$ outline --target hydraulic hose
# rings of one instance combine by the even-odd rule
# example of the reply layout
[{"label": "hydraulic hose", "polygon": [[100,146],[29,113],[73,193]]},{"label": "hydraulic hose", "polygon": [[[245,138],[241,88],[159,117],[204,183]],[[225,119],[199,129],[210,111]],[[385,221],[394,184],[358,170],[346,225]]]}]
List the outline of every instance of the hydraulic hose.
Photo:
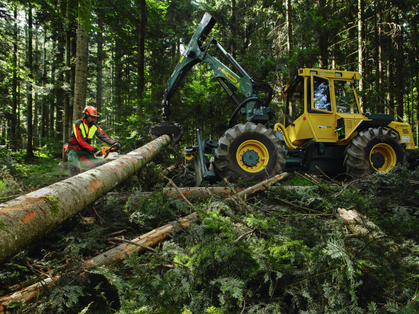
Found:
[{"label": "hydraulic hose", "polygon": [[290,150],[294,150],[298,148],[298,146],[293,145],[290,140],[289,137],[289,136],[284,126],[280,123],[276,123],[274,126],[274,131],[278,131],[282,133],[283,134],[285,143]]},{"label": "hydraulic hose", "polygon": [[229,128],[231,128],[233,126],[233,122],[235,117],[240,110],[249,102],[254,101],[261,101],[260,98],[256,97],[251,97],[249,98],[248,98],[238,105],[233,113],[230,118],[229,123]]}]

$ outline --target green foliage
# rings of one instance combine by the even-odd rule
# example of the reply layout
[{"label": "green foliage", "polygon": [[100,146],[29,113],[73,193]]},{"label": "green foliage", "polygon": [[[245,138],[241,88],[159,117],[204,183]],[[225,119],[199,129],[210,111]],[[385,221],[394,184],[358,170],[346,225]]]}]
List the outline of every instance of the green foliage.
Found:
[{"label": "green foliage", "polygon": [[84,296],[83,287],[75,285],[70,285],[66,286],[58,287],[52,289],[50,297],[50,304],[52,309],[58,313],[65,313],[71,308],[78,303],[80,297]]},{"label": "green foliage", "polygon": [[[242,217],[242,211],[223,200],[211,199],[200,205],[201,224],[195,224],[173,237],[172,241],[166,242],[153,254],[130,258],[125,264],[129,271],[104,269],[100,270],[117,289],[121,300],[121,313],[128,313],[136,308],[136,313],[177,311],[184,313],[233,313],[243,311],[247,313],[271,313],[276,312],[297,313],[345,313],[414,312],[418,310],[416,299],[418,262],[416,233],[406,233],[405,224],[410,222],[407,231],[419,227],[415,218],[417,206],[410,203],[415,197],[406,197],[399,205],[412,207],[410,211],[393,210],[391,215],[384,214],[392,205],[388,202],[385,210],[374,216],[374,206],[383,199],[394,197],[399,191],[397,186],[407,180],[399,174],[405,174],[408,180],[417,180],[415,171],[408,174],[401,168],[390,173],[373,176],[359,186],[350,188],[329,188],[329,194],[323,189],[279,189],[274,187],[265,192],[268,197],[264,197],[253,204],[254,208],[263,209],[254,216]],[[350,204],[373,220],[376,225],[397,243],[398,250],[394,251],[394,245],[387,245],[386,239],[370,239],[368,235],[348,237],[343,221],[335,218],[334,214],[339,204]],[[273,201],[284,197],[298,206],[299,210]],[[392,195],[384,187],[391,182],[395,189],[391,189]],[[318,212],[304,213],[301,207]],[[372,195],[370,189],[382,191]],[[148,204],[152,207],[157,203],[157,199]],[[394,301],[386,300],[387,296]],[[226,216],[226,211],[232,215]]]},{"label": "green foliage", "polygon": [[130,222],[137,224],[140,229],[145,230],[144,228],[149,229],[153,229],[168,221],[173,220],[177,217],[182,216],[189,212],[189,207],[183,200],[177,199],[164,199],[161,194],[156,194],[144,197],[138,190],[131,194],[125,206],[125,210],[130,214]]}]

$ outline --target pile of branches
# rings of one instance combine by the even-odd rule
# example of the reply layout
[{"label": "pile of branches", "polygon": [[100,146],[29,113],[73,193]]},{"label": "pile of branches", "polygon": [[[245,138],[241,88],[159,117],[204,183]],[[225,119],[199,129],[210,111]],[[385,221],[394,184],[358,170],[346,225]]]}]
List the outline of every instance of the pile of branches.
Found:
[{"label": "pile of branches", "polygon": [[[6,264],[0,275],[1,281],[16,281],[24,276],[44,283],[36,293],[38,297],[34,304],[27,301],[13,301],[7,305],[23,313],[275,313],[372,313],[401,312],[412,313],[418,311],[419,261],[418,251],[419,236],[418,203],[419,171],[409,171],[401,167],[387,173],[379,173],[361,180],[334,181],[328,177],[296,174],[247,189],[225,182],[218,188],[199,188],[197,193],[177,188],[176,182],[168,180],[171,189],[150,193],[134,191],[127,194],[115,193],[102,199],[30,250],[23,252]],[[95,256],[106,255],[119,246],[126,244],[124,256],[117,261],[89,263]],[[171,225],[166,241],[150,244],[150,234]],[[2,285],[3,294],[8,296],[22,287]],[[148,237],[137,237],[145,233]]]}]

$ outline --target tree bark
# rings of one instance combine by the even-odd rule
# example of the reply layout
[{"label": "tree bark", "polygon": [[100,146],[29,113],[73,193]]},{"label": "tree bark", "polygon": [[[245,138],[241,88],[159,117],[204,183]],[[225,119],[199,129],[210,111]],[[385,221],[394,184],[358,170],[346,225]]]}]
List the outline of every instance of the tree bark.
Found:
[{"label": "tree bark", "polygon": [[13,77],[12,94],[13,100],[12,104],[11,121],[10,147],[13,151],[17,150],[17,117],[16,119],[17,113],[18,101],[17,92],[18,94],[17,83],[18,77],[17,73],[18,69],[18,24],[17,22],[18,18],[17,9],[17,5],[14,8],[14,20],[15,18],[14,28],[15,28],[13,36]]},{"label": "tree bark", "polygon": [[291,56],[292,56],[293,51],[293,47],[292,43],[293,41],[292,34],[292,11],[291,0],[287,0],[286,3],[286,10],[287,10],[286,14],[287,34],[287,45],[288,55]]},{"label": "tree bark", "polygon": [[[138,67],[137,90],[137,96],[141,103],[143,95],[145,83],[145,38],[146,34],[145,33],[147,20],[146,11],[147,10],[146,5],[146,0],[139,0],[139,11],[138,36],[137,40],[138,50]],[[140,106],[139,104],[138,111],[142,114],[141,104]]]},{"label": "tree bark", "polygon": [[103,12],[102,8],[98,8],[98,21],[97,44],[97,73],[96,90],[97,88],[96,97],[96,108],[98,112],[102,112],[103,96],[103,60],[105,54],[103,50]]},{"label": "tree bark", "polygon": [[[63,133],[62,139],[63,143],[68,142],[70,130],[71,113],[70,109],[71,81],[71,73],[72,69],[70,59],[71,61],[71,30],[67,29],[65,33],[65,55],[64,59],[65,65],[65,92],[64,97],[63,120]],[[66,10],[66,22],[69,26],[71,17],[70,8],[70,1],[68,0]],[[62,159],[63,163],[67,161],[67,155],[63,152]]]},{"label": "tree bark", "polygon": [[403,40],[403,27],[400,23],[398,9],[395,15],[395,22],[397,26],[398,24],[399,30],[395,36],[396,36],[395,40],[397,44],[396,56],[395,63],[395,83],[396,87],[395,92],[396,106],[396,120],[402,122],[404,115],[404,106],[403,102],[404,90],[404,76],[406,75],[403,71],[403,65],[405,61],[404,59]]},{"label": "tree bark", "polygon": [[322,27],[319,31],[319,39],[318,44],[320,52],[319,61],[319,67],[323,69],[327,69],[329,66],[328,60],[329,38],[329,25],[325,25],[328,18],[327,6],[326,5],[326,0],[319,0],[318,6],[319,6],[320,17],[324,26],[326,27]]},{"label": "tree bark", "polygon": [[84,28],[80,22],[78,22],[77,37],[77,42],[75,79],[74,93],[73,116],[73,122],[81,118],[81,114],[86,104],[87,82],[88,55],[88,48],[89,38],[85,32]]},{"label": "tree bark", "polygon": [[[415,53],[414,61],[415,59],[414,66],[414,73],[416,80],[416,131],[417,137],[416,135],[417,140],[416,142],[418,145],[419,141],[419,64],[418,66],[419,58],[419,45],[418,40],[416,40],[414,46],[414,55]],[[414,19],[412,24],[414,37],[415,38],[417,39],[419,34],[417,26],[417,22],[419,21],[418,12],[417,12]]]},{"label": "tree bark", "polygon": [[[364,73],[365,64],[364,57],[364,47],[365,43],[364,34],[364,0],[358,0],[358,71],[363,77]],[[363,90],[363,82],[362,78],[359,82],[359,89],[361,92],[359,99],[360,106],[362,111],[365,111],[364,108],[362,92]]]},{"label": "tree bark", "polygon": [[25,195],[0,205],[0,263],[10,258],[44,236],[67,219],[74,215],[135,173],[154,158],[159,151],[170,143],[171,139],[168,135],[163,135],[155,140],[129,153],[118,159],[99,167]]},{"label": "tree bark", "polygon": [[[382,97],[383,93],[382,89],[384,88],[383,79],[384,72],[383,67],[383,36],[382,21],[383,23],[382,14],[382,10],[381,1],[377,0],[376,3],[378,9],[377,12],[377,51],[378,56],[377,65],[377,78],[376,91],[378,96],[377,103],[382,103]],[[384,113],[384,107],[380,106],[373,112],[380,113]]]},{"label": "tree bark", "polygon": [[33,106],[32,87],[33,79],[32,52],[33,54],[32,41],[32,7],[29,3],[28,14],[28,34],[27,63],[28,71],[27,96],[27,141],[26,154],[28,158],[34,158],[33,151],[33,134],[32,123],[33,113],[32,115]]}]

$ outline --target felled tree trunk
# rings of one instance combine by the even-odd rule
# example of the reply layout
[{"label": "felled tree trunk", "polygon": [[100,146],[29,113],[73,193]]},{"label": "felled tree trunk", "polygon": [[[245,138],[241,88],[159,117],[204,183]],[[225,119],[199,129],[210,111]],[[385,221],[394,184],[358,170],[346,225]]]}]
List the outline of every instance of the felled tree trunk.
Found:
[{"label": "felled tree trunk", "polygon": [[246,199],[249,196],[253,194],[261,192],[265,190],[270,186],[278,182],[285,180],[289,177],[289,174],[286,172],[279,174],[269,179],[267,179],[238,193],[238,196],[242,197]]},{"label": "felled tree trunk", "polygon": [[[174,188],[163,188],[163,196],[168,197],[178,198],[182,198],[179,192],[183,194],[187,198],[206,198],[212,195],[217,195],[223,197],[230,195],[233,193],[230,189],[223,187],[188,187],[184,188],[178,188],[178,190]],[[238,192],[242,190],[244,189],[238,189]]]},{"label": "felled tree trunk", "polygon": [[79,212],[139,170],[156,156],[159,151],[170,143],[171,139],[168,135],[164,135],[151,142],[129,153],[118,159],[65,180],[22,196],[0,205],[0,262],[7,260],[47,234],[64,221]]},{"label": "felled tree trunk", "polygon": [[176,231],[180,229],[189,227],[190,222],[197,220],[200,216],[195,212],[178,220],[171,223],[155,229],[134,239],[129,241],[131,243],[124,243],[93,258],[84,262],[82,268],[88,268],[95,265],[107,265],[116,262],[121,261],[133,253],[142,252],[146,251],[148,247],[154,246],[167,238],[171,232]]},{"label": "felled tree trunk", "polygon": [[[147,247],[152,247],[164,240],[169,236],[171,232],[184,228],[189,227],[190,223],[198,219],[199,215],[195,212],[163,226],[153,230],[134,239],[129,241],[130,243],[124,243],[101,254],[91,259],[84,262],[81,268],[84,271],[93,266],[98,266],[107,265],[112,263],[121,261],[134,253],[141,253],[147,250]],[[42,283],[39,282],[2,297],[0,297],[0,314],[5,313],[8,305],[12,302],[27,302],[34,298],[45,286],[49,287],[60,278],[59,273],[53,277],[45,279]]]},{"label": "felled tree trunk", "polygon": [[[232,189],[224,187],[189,187],[185,188],[163,188],[163,196],[168,197],[181,198],[180,193],[187,198],[206,198],[215,195],[222,197],[226,197],[235,193],[232,190]],[[284,180],[290,177],[287,172],[276,175],[276,176],[258,183],[246,189],[242,188],[235,188],[234,190],[238,196],[246,198],[246,197],[256,193],[261,192],[265,190],[270,186],[276,183]]]}]

